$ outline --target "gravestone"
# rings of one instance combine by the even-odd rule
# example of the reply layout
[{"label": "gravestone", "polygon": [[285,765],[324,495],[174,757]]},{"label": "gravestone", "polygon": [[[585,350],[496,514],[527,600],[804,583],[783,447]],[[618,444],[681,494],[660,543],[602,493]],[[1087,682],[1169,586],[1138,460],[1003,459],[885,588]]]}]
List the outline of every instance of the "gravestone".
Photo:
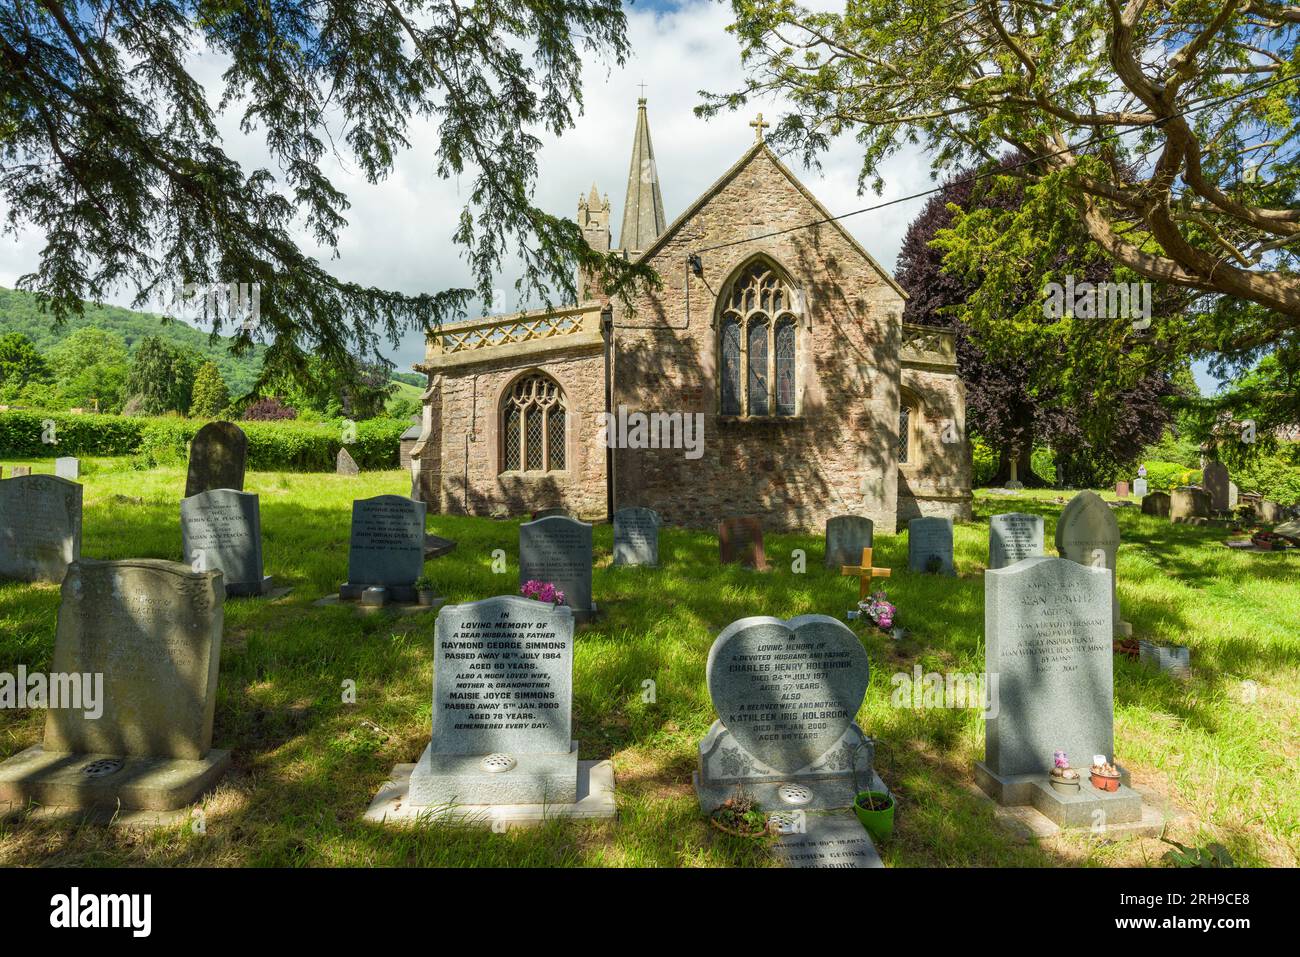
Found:
[{"label": "gravestone", "polygon": [[1114,636],[1126,636],[1131,634],[1131,626],[1121,618],[1115,583],[1117,576],[1116,556],[1120,541],[1118,522],[1112,510],[1096,492],[1084,491],[1077,494],[1063,509],[1057,523],[1055,542],[1058,553],[1063,557],[1084,565],[1109,569],[1111,576],[1111,608],[1114,619]]},{"label": "gravestone", "polygon": [[1171,504],[1171,498],[1168,493],[1157,491],[1143,497],[1141,510],[1144,515],[1166,518],[1170,516]]},{"label": "gravestone", "polygon": [[1041,516],[1023,513],[1003,513],[991,516],[989,530],[989,549],[988,568],[997,569],[1011,565],[1025,558],[1044,555],[1044,521]]},{"label": "gravestone", "polygon": [[951,518],[941,517],[924,517],[910,520],[908,524],[908,567],[911,572],[928,572],[935,559],[939,560],[937,574],[955,575],[953,556],[953,527]]},{"label": "gravestone", "polygon": [[[1103,755],[1114,764],[1112,578],[1108,569],[1045,555],[985,573],[985,626],[986,674],[998,680],[985,721],[985,760],[976,764],[976,778],[982,789],[1004,805],[1030,804],[1062,827],[1093,826],[1095,810],[1103,809],[1109,824],[1129,823],[1141,817],[1141,798],[1125,786],[1113,794],[1092,788],[1087,776],[1093,755]],[[1083,780],[1079,794],[1063,796],[1050,787],[1049,776],[1056,750],[1064,750]]]},{"label": "gravestone", "polygon": [[761,520],[754,517],[738,517],[725,519],[719,523],[720,564],[737,564],[759,571],[766,571],[770,568],[765,555]]},{"label": "gravestone", "polygon": [[72,563],[63,582],[51,671],[62,676],[97,676],[80,700],[64,701],[47,712],[43,742],[0,764],[0,800],[71,806],[166,810],[189,804],[217,780],[229,764],[230,752],[211,749],[223,622],[223,587],[220,571],[195,572],[186,564],[144,559],[104,562],[85,560]]},{"label": "gravestone", "polygon": [[1140,499],[1144,498],[1148,493],[1148,483],[1146,479],[1139,477],[1133,481],[1133,490],[1134,496]]},{"label": "gravestone", "polygon": [[55,463],[55,476],[74,481],[79,478],[79,471],[80,463],[78,458],[69,456],[56,458]]},{"label": "gravestone", "polygon": [[522,524],[519,530],[519,583],[521,587],[530,580],[553,584],[565,594],[566,604],[572,609],[575,619],[583,621],[591,617],[595,610],[592,600],[592,525],[564,516],[553,516]]},{"label": "gravestone", "polygon": [[0,577],[32,582],[41,581],[61,583],[69,564],[80,559],[83,486],[52,475],[19,475],[0,482]]},{"label": "gravestone", "polygon": [[13,478],[23,477],[32,475],[31,466],[14,466],[11,473]]},{"label": "gravestone", "polygon": [[660,518],[656,510],[640,507],[624,507],[615,512],[613,522],[613,565],[658,565],[658,537]]},{"label": "gravestone", "polygon": [[1170,519],[1172,523],[1204,524],[1210,515],[1211,503],[1209,495],[1203,489],[1187,486],[1174,488],[1170,498]]},{"label": "gravestone", "polygon": [[1256,514],[1259,521],[1266,523],[1273,524],[1283,521],[1283,516],[1281,507],[1277,502],[1266,499],[1260,499],[1256,504]]},{"label": "gravestone", "polygon": [[361,473],[357,464],[346,448],[341,447],[336,457],[336,474],[347,476],[357,476]]},{"label": "gravestone", "polygon": [[864,548],[873,548],[874,524],[870,518],[853,515],[840,515],[829,518],[826,523],[825,534],[825,568],[837,568],[857,562]]},{"label": "gravestone", "polygon": [[718,717],[699,745],[699,759],[694,782],[701,810],[711,812],[741,789],[767,811],[849,808],[858,789],[886,790],[873,771],[874,746],[854,721],[869,681],[869,666],[865,650],[852,630],[832,617],[812,614],[783,621],[769,616],[739,619],[723,630],[711,648],[706,668],[707,685]]},{"label": "gravestone", "polygon": [[423,576],[426,504],[399,495],[383,495],[353,501],[348,560],[348,580],[340,589],[339,599],[347,601],[360,600],[368,587],[386,590],[379,597],[386,603],[410,604],[419,601],[415,583]]},{"label": "gravestone", "polygon": [[1115,494],[1118,499],[1127,499],[1130,493],[1130,489],[1128,481],[1122,480],[1115,484]]},{"label": "gravestone", "polygon": [[243,490],[247,453],[247,436],[235,423],[220,421],[210,423],[200,428],[191,441],[185,494],[186,498],[217,488]]},{"label": "gravestone", "polygon": [[1202,475],[1202,485],[1209,496],[1210,502],[1210,507],[1213,512],[1223,512],[1229,510],[1229,472],[1225,464],[1218,461],[1212,461],[1205,464]]},{"label": "gravestone", "polygon": [[1240,500],[1240,493],[1239,488],[1235,483],[1230,481],[1228,484],[1228,510],[1234,510],[1238,507]]},{"label": "gravestone", "polygon": [[579,762],[577,741],[572,740],[573,610],[511,595],[442,608],[436,623],[432,736],[429,744],[410,773],[407,814],[450,813],[480,823],[547,817],[614,817],[612,777],[603,793],[592,793],[592,771],[606,762]]},{"label": "gravestone", "polygon": [[788,868],[882,868],[884,865],[869,836],[854,815],[841,813],[808,814],[801,816],[802,830],[782,830],[780,840],[774,845],[773,854]]},{"label": "gravestone", "polygon": [[225,596],[263,595],[272,589],[272,579],[263,573],[259,499],[256,494],[226,489],[215,489],[184,499],[181,503],[181,519],[184,559],[197,571],[218,570],[223,573]]}]

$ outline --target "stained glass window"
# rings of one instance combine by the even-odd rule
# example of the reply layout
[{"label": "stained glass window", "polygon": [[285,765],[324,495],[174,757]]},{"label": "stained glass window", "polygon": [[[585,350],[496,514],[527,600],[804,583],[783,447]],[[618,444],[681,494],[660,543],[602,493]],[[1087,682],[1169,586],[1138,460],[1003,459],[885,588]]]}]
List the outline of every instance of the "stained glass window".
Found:
[{"label": "stained glass window", "polygon": [[721,412],[725,415],[739,415],[741,411],[741,389],[740,366],[741,360],[740,323],[734,319],[727,319],[723,325],[722,340],[721,381],[722,386],[721,403]]},{"label": "stained glass window", "polygon": [[748,414],[753,415],[767,415],[769,411],[768,394],[768,345],[769,325],[764,319],[751,320],[748,339]]},{"label": "stained glass window", "polygon": [[776,414],[786,416],[795,415],[795,328],[793,320],[785,320],[778,325],[775,340],[776,400]]},{"label": "stained glass window", "polygon": [[722,414],[761,416],[793,416],[797,414],[797,297],[795,292],[766,260],[756,260],[740,273],[723,295],[722,320],[720,326],[720,386],[719,406]]}]

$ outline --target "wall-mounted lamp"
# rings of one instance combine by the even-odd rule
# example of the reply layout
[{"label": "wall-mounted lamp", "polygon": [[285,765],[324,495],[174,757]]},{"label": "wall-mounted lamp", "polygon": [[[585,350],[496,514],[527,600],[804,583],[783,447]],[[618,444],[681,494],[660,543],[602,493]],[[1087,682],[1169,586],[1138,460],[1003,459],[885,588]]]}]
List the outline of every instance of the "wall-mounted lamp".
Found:
[{"label": "wall-mounted lamp", "polygon": [[697,277],[702,276],[703,270],[702,260],[698,254],[688,254],[688,265],[691,270]]}]

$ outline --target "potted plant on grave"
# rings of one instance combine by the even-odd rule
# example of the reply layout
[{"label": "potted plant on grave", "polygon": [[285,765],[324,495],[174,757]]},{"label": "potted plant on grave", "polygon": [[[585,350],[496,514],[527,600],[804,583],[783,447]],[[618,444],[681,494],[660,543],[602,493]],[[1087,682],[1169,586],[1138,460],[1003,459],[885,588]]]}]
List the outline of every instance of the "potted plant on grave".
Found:
[{"label": "potted plant on grave", "polygon": [[1049,780],[1053,789],[1063,794],[1074,795],[1079,793],[1081,783],[1078,771],[1070,767],[1067,754],[1062,750],[1055,750],[1053,756],[1053,766]]},{"label": "potted plant on grave", "polygon": [[1120,774],[1117,767],[1106,760],[1104,755],[1094,755],[1093,762],[1090,771],[1090,779],[1093,786],[1099,790],[1111,792],[1118,791],[1120,784]]},{"label": "potted plant on grave", "polygon": [[744,790],[743,785],[738,787],[735,796],[727,799],[710,814],[710,824],[716,829],[730,836],[753,839],[764,838],[778,833],[778,825],[759,808],[753,798]]},{"label": "potted plant on grave", "polygon": [[865,740],[854,752],[852,764],[855,792],[853,810],[863,827],[873,839],[883,842],[888,841],[893,832],[895,805],[894,797],[889,792],[871,789],[861,790],[857,774],[857,751],[866,746]]},{"label": "potted plant on grave", "polygon": [[417,594],[419,604],[423,606],[428,606],[432,605],[437,597],[437,592],[430,577],[426,575],[422,575],[415,583],[415,587]]},{"label": "potted plant on grave", "polygon": [[566,603],[565,593],[552,583],[535,580],[529,580],[521,586],[521,593],[524,597],[554,605],[562,605]]}]

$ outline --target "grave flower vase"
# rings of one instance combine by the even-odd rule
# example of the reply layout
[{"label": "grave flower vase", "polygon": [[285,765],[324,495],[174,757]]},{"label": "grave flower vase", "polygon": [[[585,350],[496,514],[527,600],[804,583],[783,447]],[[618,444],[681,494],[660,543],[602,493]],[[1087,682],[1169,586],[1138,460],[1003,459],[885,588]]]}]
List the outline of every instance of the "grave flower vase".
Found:
[{"label": "grave flower vase", "polygon": [[892,836],[894,819],[895,804],[891,795],[881,791],[864,791],[857,794],[854,804],[854,812],[866,831],[875,839],[882,842],[886,841]]}]

